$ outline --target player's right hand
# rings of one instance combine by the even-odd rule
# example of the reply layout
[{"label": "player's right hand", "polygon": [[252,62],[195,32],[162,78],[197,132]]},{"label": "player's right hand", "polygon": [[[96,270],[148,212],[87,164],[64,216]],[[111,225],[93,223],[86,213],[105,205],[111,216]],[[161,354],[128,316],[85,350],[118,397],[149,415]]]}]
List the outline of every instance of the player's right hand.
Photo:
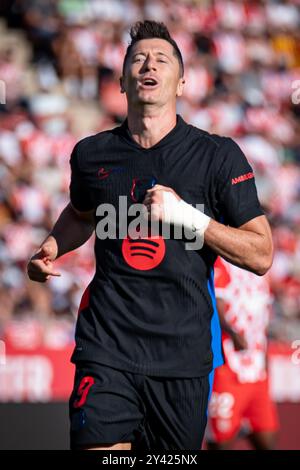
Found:
[{"label": "player's right hand", "polygon": [[57,253],[57,248],[56,243],[51,240],[47,240],[40,248],[32,257],[29,262],[27,266],[27,273],[29,277],[32,281],[41,282],[45,282],[52,276],[61,276],[61,274],[54,269],[53,261],[56,259]]}]

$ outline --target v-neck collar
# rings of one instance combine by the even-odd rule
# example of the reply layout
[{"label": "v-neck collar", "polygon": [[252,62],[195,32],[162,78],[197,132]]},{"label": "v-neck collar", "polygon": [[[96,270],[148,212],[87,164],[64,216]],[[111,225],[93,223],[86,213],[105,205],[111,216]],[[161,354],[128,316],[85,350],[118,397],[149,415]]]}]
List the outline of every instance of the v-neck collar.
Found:
[{"label": "v-neck collar", "polygon": [[153,150],[159,149],[164,147],[167,145],[173,144],[182,140],[185,134],[188,127],[187,123],[183,119],[179,114],[176,114],[176,125],[158,142],[154,145],[148,148],[143,147],[137,142],[133,138],[128,126],[128,118],[125,119],[119,128],[119,132],[122,137],[127,141],[127,143],[139,150],[145,152],[150,152]]}]

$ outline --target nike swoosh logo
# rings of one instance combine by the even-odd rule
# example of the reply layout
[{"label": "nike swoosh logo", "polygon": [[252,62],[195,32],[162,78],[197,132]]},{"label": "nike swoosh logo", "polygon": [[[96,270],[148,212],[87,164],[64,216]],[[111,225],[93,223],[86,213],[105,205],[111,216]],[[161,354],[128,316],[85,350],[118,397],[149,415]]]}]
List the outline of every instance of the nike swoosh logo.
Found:
[{"label": "nike swoosh logo", "polygon": [[99,179],[104,179],[108,177],[110,175],[111,171],[109,170],[105,170],[105,167],[104,169],[103,167],[98,170],[98,175]]},{"label": "nike swoosh logo", "polygon": [[125,169],[122,167],[116,167],[111,169],[107,169],[107,170],[103,167],[101,167],[98,171],[98,178],[102,180],[107,178],[111,173],[119,173],[124,172]]}]

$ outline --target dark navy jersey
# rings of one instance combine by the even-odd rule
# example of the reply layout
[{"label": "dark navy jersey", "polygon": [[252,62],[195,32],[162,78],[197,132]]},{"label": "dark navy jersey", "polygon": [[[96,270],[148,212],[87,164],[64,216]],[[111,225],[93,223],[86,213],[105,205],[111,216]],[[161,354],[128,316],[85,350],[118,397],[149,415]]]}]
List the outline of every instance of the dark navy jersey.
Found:
[{"label": "dark navy jersey", "polygon": [[[217,256],[206,244],[199,250],[186,250],[186,240],[162,237],[122,238],[117,234],[116,238],[102,239],[95,237],[96,272],[82,298],[76,329],[76,345],[72,358],[73,362],[84,360],[94,361],[136,373],[170,377],[189,377],[206,375],[216,366],[222,364],[220,327],[215,304],[213,280],[213,266]],[[74,207],[80,211],[94,210],[96,228],[104,215],[96,215],[98,205],[105,203],[113,204],[118,215],[119,196],[126,196],[127,206],[122,207],[122,214],[134,203],[142,200],[145,192],[145,182],[157,183],[174,189],[183,200],[194,205],[203,204],[205,214],[226,225],[238,227],[255,217],[263,215],[258,199],[252,169],[238,145],[230,138],[210,134],[186,123],[178,114],[176,125],[167,135],[151,148],[145,149],[132,139],[126,119],[121,126],[86,138],[76,144],[70,159],[71,169],[70,198]]]}]

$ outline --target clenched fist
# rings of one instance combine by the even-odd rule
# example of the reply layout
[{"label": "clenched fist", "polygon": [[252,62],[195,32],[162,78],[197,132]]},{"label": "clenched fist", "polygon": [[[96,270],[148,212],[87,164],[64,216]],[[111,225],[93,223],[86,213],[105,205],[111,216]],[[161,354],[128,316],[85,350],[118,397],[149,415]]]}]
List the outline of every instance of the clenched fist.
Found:
[{"label": "clenched fist", "polygon": [[173,211],[177,209],[177,205],[181,199],[178,195],[172,188],[157,184],[151,188],[147,190],[143,203],[146,207],[148,213],[153,220],[169,223],[173,223]]},{"label": "clenched fist", "polygon": [[204,241],[204,234],[211,220],[207,215],[182,199],[180,197],[173,189],[157,184],[152,188],[147,190],[146,195],[143,202],[150,218],[155,221],[161,221],[164,223],[184,228],[184,235],[190,238],[196,237],[196,243],[193,248],[189,247],[189,249],[198,249],[202,248]]}]

